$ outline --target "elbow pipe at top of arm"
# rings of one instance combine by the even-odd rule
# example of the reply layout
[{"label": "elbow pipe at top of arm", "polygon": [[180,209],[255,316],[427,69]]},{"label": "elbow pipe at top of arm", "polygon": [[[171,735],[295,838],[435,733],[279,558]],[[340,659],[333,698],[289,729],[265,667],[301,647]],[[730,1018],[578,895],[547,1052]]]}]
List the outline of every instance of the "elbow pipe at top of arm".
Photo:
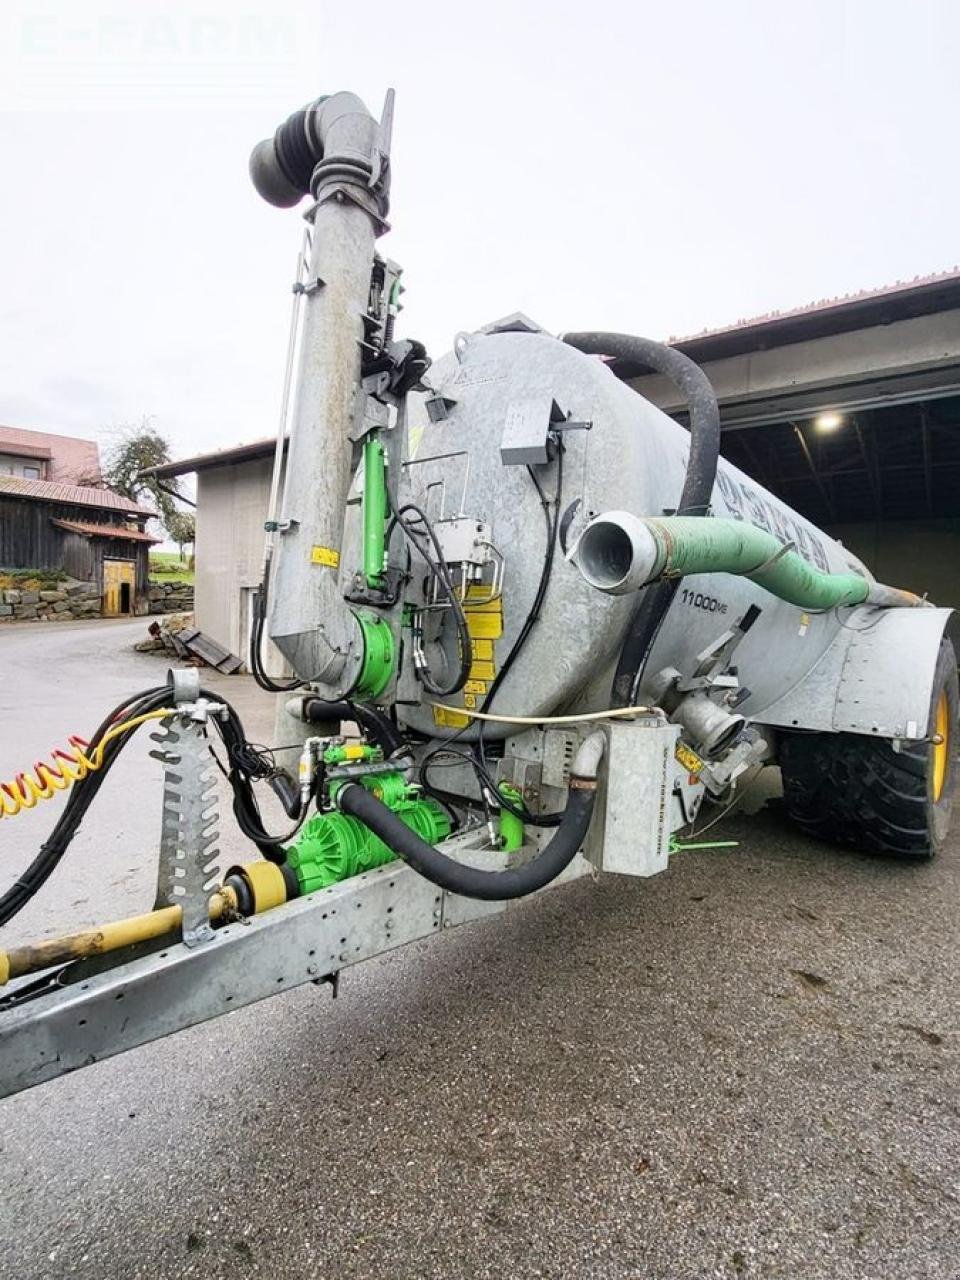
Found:
[{"label": "elbow pipe at top of arm", "polygon": [[318,99],[293,113],[277,128],[273,137],[262,141],[254,147],[249,161],[250,176],[257,191],[267,202],[281,208],[293,207],[306,195],[311,193],[315,169],[321,160],[344,170],[371,173],[370,160],[379,138],[379,125],[360,98],[350,92],[339,92]]},{"label": "elbow pipe at top of arm", "polygon": [[595,731],[582,744],[573,763],[567,803],[560,825],[544,849],[527,863],[501,871],[487,871],[462,864],[421,839],[394,813],[360,785],[348,784],[338,791],[337,802],[342,811],[356,817],[416,871],[440,888],[467,897],[490,901],[516,899],[543,888],[554,880],[570,863],[581,847],[591,821],[596,795],[596,774],[605,745],[603,732]]}]

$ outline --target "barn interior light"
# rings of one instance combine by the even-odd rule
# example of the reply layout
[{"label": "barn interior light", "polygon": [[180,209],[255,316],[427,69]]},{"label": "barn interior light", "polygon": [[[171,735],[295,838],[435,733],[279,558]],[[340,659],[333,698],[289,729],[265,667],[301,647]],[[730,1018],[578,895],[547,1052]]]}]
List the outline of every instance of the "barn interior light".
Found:
[{"label": "barn interior light", "polygon": [[814,425],[817,431],[825,433],[832,432],[841,426],[843,422],[843,418],[841,414],[833,411],[829,411],[817,415],[814,421]]}]

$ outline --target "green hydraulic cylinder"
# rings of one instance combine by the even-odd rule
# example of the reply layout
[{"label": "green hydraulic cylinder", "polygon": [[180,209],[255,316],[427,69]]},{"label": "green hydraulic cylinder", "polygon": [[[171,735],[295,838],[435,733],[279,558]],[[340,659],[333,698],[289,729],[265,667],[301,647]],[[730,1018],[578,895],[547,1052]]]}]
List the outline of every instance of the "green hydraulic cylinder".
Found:
[{"label": "green hydraulic cylinder", "polygon": [[363,447],[363,461],[364,483],[362,504],[363,524],[363,571],[367,586],[376,589],[384,586],[385,548],[385,526],[387,514],[387,498],[384,453],[384,446],[374,434],[365,439]]}]

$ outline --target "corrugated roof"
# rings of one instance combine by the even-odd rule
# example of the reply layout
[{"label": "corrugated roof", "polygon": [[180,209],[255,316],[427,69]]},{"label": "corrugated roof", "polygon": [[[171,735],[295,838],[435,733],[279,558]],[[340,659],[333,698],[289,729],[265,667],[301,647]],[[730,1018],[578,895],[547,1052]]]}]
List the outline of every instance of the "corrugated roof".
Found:
[{"label": "corrugated roof", "polygon": [[252,442],[193,456],[188,458],[144,469],[140,474],[160,478],[171,477],[219,466],[234,464],[273,455],[276,445],[276,435]]},{"label": "corrugated roof", "polygon": [[28,498],[55,503],[87,506],[108,510],[116,510],[151,517],[156,514],[151,508],[141,505],[110,490],[78,486],[6,475],[0,475],[0,494]]},{"label": "corrugated roof", "polygon": [[155,544],[162,540],[153,537],[137,528],[128,528],[120,525],[70,520],[53,517],[50,522],[56,527],[87,536],[103,537]]},{"label": "corrugated roof", "polygon": [[762,348],[779,346],[810,338],[831,335],[960,307],[960,266],[873,289],[867,289],[816,301],[793,308],[738,320],[732,324],[682,337],[670,337],[669,344],[698,360],[711,360]]},{"label": "corrugated roof", "polygon": [[101,471],[98,445],[96,441],[4,425],[0,425],[0,452],[7,452],[26,457],[40,457],[48,460],[47,479],[55,482],[75,484],[80,481],[90,482],[101,478]]}]

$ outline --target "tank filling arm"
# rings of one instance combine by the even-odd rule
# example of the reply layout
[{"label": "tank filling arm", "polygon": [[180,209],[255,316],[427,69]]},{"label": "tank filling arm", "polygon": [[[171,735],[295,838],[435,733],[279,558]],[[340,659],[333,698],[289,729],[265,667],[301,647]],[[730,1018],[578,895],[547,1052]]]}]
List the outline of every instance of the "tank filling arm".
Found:
[{"label": "tank filling arm", "polygon": [[[377,237],[386,229],[387,197],[386,125],[378,122],[355,94],[339,93],[320,99],[290,117],[271,138],[255,147],[250,164],[251,176],[260,194],[274,205],[291,206],[310,192],[316,201],[306,217],[313,223],[307,282],[297,286],[303,295],[302,327],[297,378],[298,396],[291,426],[276,562],[272,575],[269,634],[301,680],[321,682],[335,698],[357,688],[369,644],[367,630],[344,599],[339,582],[339,561],[346,503],[353,472],[356,428],[362,407],[361,360]],[[387,121],[393,99],[388,95]]]}]

